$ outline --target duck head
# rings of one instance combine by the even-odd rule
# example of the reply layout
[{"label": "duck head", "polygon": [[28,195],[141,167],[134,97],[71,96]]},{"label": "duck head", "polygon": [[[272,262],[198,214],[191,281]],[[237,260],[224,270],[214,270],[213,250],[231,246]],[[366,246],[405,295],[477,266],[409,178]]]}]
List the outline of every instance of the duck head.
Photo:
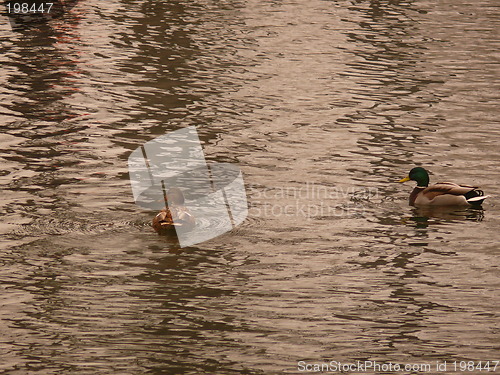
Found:
[{"label": "duck head", "polygon": [[398,182],[402,183],[407,181],[412,180],[417,182],[417,186],[422,187],[427,187],[429,184],[429,177],[428,173],[424,168],[420,167],[416,167],[412,169],[411,170],[408,176],[404,178],[399,181]]},{"label": "duck head", "polygon": [[170,202],[169,203],[169,204],[180,205],[184,204],[185,200],[184,196],[182,192],[179,188],[174,188],[169,189],[166,194],[166,201]]}]

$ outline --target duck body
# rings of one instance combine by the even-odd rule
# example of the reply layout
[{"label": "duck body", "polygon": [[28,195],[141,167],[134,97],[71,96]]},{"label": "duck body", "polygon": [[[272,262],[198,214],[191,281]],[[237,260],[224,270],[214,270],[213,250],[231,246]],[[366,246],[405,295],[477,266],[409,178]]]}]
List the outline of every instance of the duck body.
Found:
[{"label": "duck body", "polygon": [[166,194],[165,199],[166,207],[159,212],[153,219],[152,224],[153,229],[160,235],[164,235],[173,234],[177,231],[185,231],[193,229],[196,225],[196,221],[194,217],[184,205],[184,197],[180,189],[172,188]]},{"label": "duck body", "polygon": [[174,206],[163,208],[153,219],[152,225],[154,230],[160,235],[173,234],[177,230],[189,230],[194,228],[196,224],[195,218],[189,212],[185,206]]},{"label": "duck body", "polygon": [[412,169],[407,177],[398,182],[404,182],[412,180],[417,181],[417,187],[414,188],[409,197],[409,204],[415,206],[480,206],[483,201],[490,196],[484,195],[483,191],[474,186],[460,185],[450,182],[443,182],[434,184],[429,187],[429,177],[427,171],[423,168],[417,167]]}]

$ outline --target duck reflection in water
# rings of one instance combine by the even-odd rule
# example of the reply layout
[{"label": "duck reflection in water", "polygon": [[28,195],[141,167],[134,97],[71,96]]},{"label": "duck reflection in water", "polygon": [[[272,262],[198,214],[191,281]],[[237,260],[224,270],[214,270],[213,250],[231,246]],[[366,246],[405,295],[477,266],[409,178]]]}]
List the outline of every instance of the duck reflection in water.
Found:
[{"label": "duck reflection in water", "polygon": [[484,216],[484,210],[480,207],[467,207],[467,208],[443,206],[424,206],[422,207],[416,207],[412,209],[413,216],[409,220],[415,223],[416,228],[425,228],[432,225],[444,224],[448,222],[465,221],[474,221],[479,222],[483,220]]}]

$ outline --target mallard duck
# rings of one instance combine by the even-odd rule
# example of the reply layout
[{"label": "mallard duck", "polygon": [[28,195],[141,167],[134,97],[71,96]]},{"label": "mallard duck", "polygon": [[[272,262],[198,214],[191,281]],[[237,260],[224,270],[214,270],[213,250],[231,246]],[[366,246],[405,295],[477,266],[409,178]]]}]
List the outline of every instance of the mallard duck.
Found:
[{"label": "mallard duck", "polygon": [[153,219],[152,224],[153,229],[159,234],[175,233],[175,229],[189,230],[195,227],[196,222],[194,217],[184,205],[185,199],[181,190],[177,188],[170,188],[166,194],[165,199],[166,207],[159,212]]},{"label": "mallard duck", "polygon": [[477,206],[481,205],[488,196],[481,190],[476,187],[456,184],[449,182],[436,183],[436,184],[429,186],[429,176],[427,171],[421,167],[415,167],[410,171],[408,176],[400,180],[400,183],[412,180],[417,182],[417,185],[411,193],[409,199],[409,204],[415,206],[424,206],[428,205],[443,206],[468,206],[470,205]]}]

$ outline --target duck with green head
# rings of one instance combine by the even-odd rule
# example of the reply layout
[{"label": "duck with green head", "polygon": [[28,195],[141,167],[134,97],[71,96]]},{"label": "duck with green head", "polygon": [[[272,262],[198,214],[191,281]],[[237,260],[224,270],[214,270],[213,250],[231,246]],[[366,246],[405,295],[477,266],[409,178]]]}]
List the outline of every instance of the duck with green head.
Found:
[{"label": "duck with green head", "polygon": [[485,199],[489,197],[476,187],[456,184],[449,182],[443,182],[434,184],[429,187],[429,176],[427,171],[421,167],[415,167],[410,172],[408,176],[400,180],[400,183],[412,180],[417,182],[417,185],[410,194],[409,203],[414,206],[426,206],[430,205],[441,206],[478,206],[482,204]]}]

